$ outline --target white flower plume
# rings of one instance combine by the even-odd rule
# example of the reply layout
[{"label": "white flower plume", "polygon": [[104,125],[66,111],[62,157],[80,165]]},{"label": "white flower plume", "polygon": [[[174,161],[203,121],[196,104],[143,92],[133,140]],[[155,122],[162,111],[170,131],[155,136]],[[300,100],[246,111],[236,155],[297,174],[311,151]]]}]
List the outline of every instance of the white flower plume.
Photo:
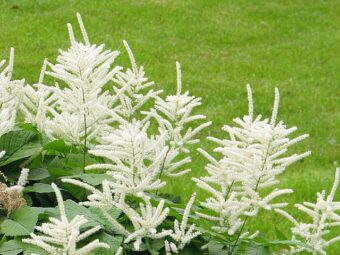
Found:
[{"label": "white flower plume", "polygon": [[226,231],[232,236],[245,222],[246,218],[255,216],[261,208],[268,210],[285,206],[286,203],[274,203],[271,201],[282,195],[294,192],[289,189],[274,189],[265,195],[261,192],[263,189],[275,186],[279,182],[277,176],[283,172],[289,165],[311,154],[309,152],[287,156],[286,153],[289,147],[308,137],[308,135],[302,135],[292,139],[288,136],[296,130],[296,128],[287,128],[283,121],[276,123],[279,103],[279,92],[277,88],[275,90],[275,97],[273,110],[271,119],[262,119],[261,114],[254,118],[253,113],[253,100],[250,86],[248,84],[247,88],[248,92],[249,112],[243,119],[237,118],[233,121],[239,126],[224,126],[223,130],[229,133],[230,139],[223,140],[212,137],[207,138],[220,146],[213,151],[221,154],[221,158],[217,159],[203,150],[199,148],[200,153],[208,159],[210,163],[205,167],[209,175],[199,178],[193,178],[199,187],[211,194],[211,195],[202,205],[215,213],[212,215],[200,214],[202,217],[219,222],[219,226],[215,227],[214,229],[222,232]]},{"label": "white flower plume", "polygon": [[42,85],[43,83],[47,65],[47,59],[43,63],[38,83],[32,86],[27,84],[22,89],[22,98],[21,103],[19,107],[19,110],[23,115],[25,119],[25,122],[30,123],[37,128],[40,132],[44,132],[46,128],[46,124],[48,107],[52,107],[56,106],[57,102],[57,98],[51,90],[46,88]]},{"label": "white flower plume", "polygon": [[122,125],[107,136],[102,138],[102,144],[95,147],[88,153],[109,159],[111,163],[89,165],[86,169],[105,169],[107,174],[111,175],[115,181],[110,184],[115,188],[118,193],[134,194],[136,195],[144,193],[146,191],[158,190],[166,184],[158,178],[164,159],[168,147],[159,146],[163,141],[165,136],[149,137],[146,132],[149,125],[148,123],[142,123],[138,121]]},{"label": "white flower plume", "polygon": [[181,250],[195,238],[201,234],[200,231],[196,231],[196,227],[195,224],[188,226],[188,219],[193,205],[196,197],[196,193],[194,193],[188,203],[184,211],[181,223],[179,223],[177,219],[174,222],[174,232],[169,235],[173,239],[173,243],[172,241],[165,240],[165,246],[166,254],[169,255],[172,253],[176,253],[177,254],[179,250]]},{"label": "white flower plume", "polygon": [[80,230],[81,226],[88,222],[83,216],[79,215],[75,216],[71,221],[68,220],[66,214],[62,196],[60,191],[56,185],[52,182],[52,187],[56,195],[60,214],[60,219],[51,217],[49,223],[45,223],[35,228],[42,234],[38,235],[32,232],[29,239],[23,239],[23,242],[31,244],[39,247],[52,255],[59,255],[63,254],[74,255],[84,255],[88,254],[94,250],[100,248],[110,248],[110,246],[105,243],[99,242],[98,239],[92,241],[81,247],[77,247],[77,243],[85,239],[99,230],[101,226],[97,226],[89,229],[82,233]]},{"label": "white flower plume", "polygon": [[29,172],[29,169],[25,168],[24,167],[21,171],[17,184],[9,187],[6,190],[6,191],[11,192],[17,192],[22,193],[23,189],[26,184]]},{"label": "white flower plume", "polygon": [[340,181],[340,170],[338,167],[336,171],[334,183],[330,193],[327,197],[324,189],[321,193],[317,193],[317,199],[316,203],[306,202],[302,204],[296,204],[295,207],[312,218],[312,222],[308,223],[303,222],[299,222],[286,212],[277,208],[276,211],[292,222],[294,226],[291,230],[293,234],[293,240],[299,240],[308,245],[307,247],[303,246],[297,248],[293,247],[292,250],[293,253],[299,253],[303,251],[307,251],[312,253],[325,255],[327,254],[326,250],[328,246],[340,241],[340,236],[338,235],[332,238],[329,235],[332,229],[338,229],[340,226],[340,202],[333,201]]},{"label": "white flower plume", "polygon": [[0,136],[10,131],[14,128],[17,111],[17,109],[20,103],[21,89],[24,83],[24,80],[12,80],[13,69],[14,63],[14,50],[15,49],[11,48],[9,60],[9,64],[5,67],[6,61],[4,60],[0,61]]},{"label": "white flower plume", "polygon": [[134,210],[130,207],[126,205],[117,204],[120,208],[129,218],[131,222],[134,227],[134,231],[126,237],[124,242],[127,243],[134,240],[134,247],[138,251],[142,242],[142,238],[148,237],[153,239],[157,239],[165,237],[171,234],[173,232],[170,230],[164,230],[162,229],[159,233],[156,228],[164,221],[167,216],[169,212],[169,208],[164,208],[164,200],[161,200],[157,206],[158,207],[153,207],[150,202],[149,198],[145,198],[144,203],[140,203],[139,207],[140,211],[139,213]]},{"label": "white flower plume", "polygon": [[115,97],[116,101],[115,111],[123,117],[124,119],[129,120],[136,117],[136,115],[147,102],[153,99],[163,91],[160,90],[156,91],[150,88],[154,85],[154,82],[150,82],[146,76],[145,78],[145,74],[143,66],[138,67],[134,56],[131,49],[126,41],[123,41],[125,47],[130,59],[131,64],[131,68],[128,68],[125,72],[119,71],[113,80],[115,81],[116,85],[114,88],[116,95]]},{"label": "white flower plume", "polygon": [[80,26],[83,37],[83,42],[79,42],[75,39],[72,26],[68,24],[71,47],[65,51],[60,49],[60,54],[57,58],[57,64],[47,63],[48,69],[44,73],[60,81],[62,85],[48,86],[41,84],[37,85],[45,91],[52,93],[55,100],[55,104],[51,105],[45,102],[48,117],[45,124],[45,131],[50,138],[55,139],[64,139],[68,144],[82,145],[88,140],[94,140],[106,131],[111,129],[110,124],[114,122],[118,117],[112,109],[113,97],[104,87],[112,80],[114,75],[121,69],[117,66],[111,67],[119,53],[118,51],[105,50],[103,45],[90,44],[83,22],[79,14],[77,14],[78,21]]},{"label": "white flower plume", "polygon": [[185,146],[189,144],[194,144],[200,141],[196,137],[201,130],[212,124],[208,122],[201,124],[195,128],[191,127],[186,127],[196,121],[205,119],[206,115],[192,115],[192,112],[196,107],[201,105],[201,98],[197,98],[189,95],[189,90],[182,94],[182,87],[181,68],[179,62],[176,62],[177,74],[177,91],[176,95],[167,96],[165,100],[158,96],[155,103],[155,108],[158,112],[153,112],[152,116],[156,118],[161,128],[167,131],[171,147],[178,147],[183,151],[188,153],[189,151]]},{"label": "white flower plume", "polygon": [[[144,195],[142,198],[143,202],[140,203],[138,208],[136,209],[127,204],[125,200],[125,193],[117,193],[116,187],[112,188],[113,183],[111,183],[107,180],[103,181],[102,187],[103,191],[102,192],[90,185],[78,180],[70,179],[62,179],[63,182],[72,184],[84,188],[92,193],[87,196],[88,201],[81,202],[82,205],[101,209],[104,217],[111,223],[113,228],[116,232],[125,236],[125,243],[134,242],[134,246],[136,250],[139,250],[143,238],[149,237],[147,238],[158,239],[169,235],[173,232],[170,230],[165,230],[157,231],[157,227],[162,224],[169,212],[169,208],[164,208],[164,200],[162,200],[158,203],[157,207],[153,207],[148,196]],[[110,215],[110,208],[118,208],[125,214],[130,221],[134,229],[131,232]]]}]

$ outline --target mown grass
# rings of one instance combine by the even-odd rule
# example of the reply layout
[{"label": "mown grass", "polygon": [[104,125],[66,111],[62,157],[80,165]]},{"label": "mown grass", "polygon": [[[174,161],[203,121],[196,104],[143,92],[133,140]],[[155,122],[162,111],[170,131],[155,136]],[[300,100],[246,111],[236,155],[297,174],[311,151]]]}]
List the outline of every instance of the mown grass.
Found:
[{"label": "mown grass", "polygon": [[[306,200],[314,201],[316,192],[322,189],[330,190],[335,167],[340,161],[340,1],[207,1],[203,0],[189,1],[172,0],[94,1],[29,0],[15,1],[0,1],[0,58],[7,58],[10,46],[16,48],[15,78],[25,77],[28,82],[33,83],[38,79],[40,67],[45,56],[51,60],[56,56],[58,48],[66,48],[69,44],[67,36],[66,22],[76,23],[75,11],[81,12],[91,40],[97,43],[104,43],[110,48],[123,50],[121,40],[126,38],[134,52],[138,62],[144,66],[149,77],[157,83],[157,87],[169,92],[175,91],[175,60],[181,61],[184,83],[191,93],[203,97],[203,105],[201,109],[213,123],[212,127],[202,134],[202,147],[209,151],[213,150],[213,144],[206,142],[204,137],[210,135],[221,137],[225,135],[221,130],[222,124],[231,124],[233,118],[245,114],[247,109],[245,84],[251,83],[253,88],[257,113],[270,116],[274,87],[279,86],[281,94],[280,118],[290,126],[297,126],[300,134],[309,133],[312,138],[295,147],[295,151],[312,150],[313,156],[289,168],[281,177],[281,186],[294,189],[295,193],[286,199],[292,204]],[[188,176],[170,181],[165,191],[188,198],[196,188],[190,177],[203,175],[206,162],[198,153],[194,153],[193,172]],[[288,234],[289,224],[279,216],[267,213],[251,223],[252,227],[260,229],[267,237],[274,237],[275,226]],[[125,52],[119,59],[120,64],[128,64]],[[340,245],[329,251],[329,254],[339,254]],[[340,200],[340,190],[336,196]]]}]

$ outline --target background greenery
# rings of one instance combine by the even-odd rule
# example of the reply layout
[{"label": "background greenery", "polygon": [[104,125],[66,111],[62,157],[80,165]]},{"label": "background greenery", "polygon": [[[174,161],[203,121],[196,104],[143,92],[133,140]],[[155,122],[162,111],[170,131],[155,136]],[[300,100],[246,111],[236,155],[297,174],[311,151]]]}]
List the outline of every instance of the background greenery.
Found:
[{"label": "background greenery", "polygon": [[[280,118],[290,126],[295,125],[299,128],[299,133],[309,133],[311,138],[296,147],[296,151],[312,150],[313,155],[302,162],[287,169],[281,178],[281,186],[294,189],[295,193],[287,198],[292,204],[306,200],[314,201],[316,192],[324,188],[329,190],[333,179],[335,166],[340,164],[340,38],[340,1],[219,1],[211,0],[191,1],[149,0],[121,1],[87,1],[36,0],[16,1],[0,0],[0,59],[7,58],[10,46],[16,49],[15,70],[15,78],[25,77],[30,84],[38,80],[40,66],[44,58],[54,59],[58,48],[67,48],[69,44],[66,26],[67,22],[76,23],[75,11],[79,11],[82,15],[92,42],[106,44],[109,48],[123,50],[118,60],[119,64],[127,64],[127,57],[123,49],[121,40],[126,39],[135,53],[138,63],[144,65],[148,76],[161,88],[170,93],[175,91],[175,60],[181,61],[184,83],[192,94],[203,97],[203,105],[201,109],[213,122],[213,126],[202,134],[202,147],[209,151],[213,150],[213,144],[205,141],[204,137],[210,135],[221,137],[225,135],[220,128],[225,124],[231,124],[233,118],[246,114],[247,105],[245,84],[251,83],[254,92],[256,112],[269,116],[273,99],[274,86],[279,86],[281,94]],[[192,175],[172,180],[164,191],[174,193],[186,199],[196,188],[190,177],[204,174],[205,159],[195,152]],[[274,236],[275,226],[287,234],[289,229],[289,224],[279,216],[267,213],[250,223],[252,227],[260,229],[268,237]],[[329,254],[336,254],[340,247],[336,246]],[[340,200],[340,190],[336,196]],[[205,196],[199,192],[200,198]]]}]

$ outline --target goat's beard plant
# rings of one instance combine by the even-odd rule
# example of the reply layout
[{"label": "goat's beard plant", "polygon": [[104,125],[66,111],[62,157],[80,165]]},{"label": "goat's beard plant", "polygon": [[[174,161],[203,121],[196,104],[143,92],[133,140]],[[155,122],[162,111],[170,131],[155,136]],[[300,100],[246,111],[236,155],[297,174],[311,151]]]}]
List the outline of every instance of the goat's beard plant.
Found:
[{"label": "goat's beard plant", "polygon": [[[323,239],[328,230],[321,226],[329,219],[334,220],[326,227],[337,227],[340,217],[336,211],[340,209],[338,202],[333,202],[335,191],[334,187],[326,203],[321,193],[316,205],[309,203],[304,205],[315,209],[313,213],[307,207],[297,206],[313,217],[313,225],[300,224],[282,209],[287,203],[272,201],[280,196],[292,193],[292,189],[277,189],[278,177],[288,166],[308,156],[310,152],[285,156],[289,147],[309,136],[305,134],[292,139],[288,137],[296,128],[287,128],[283,122],[277,122],[279,102],[279,91],[275,88],[275,99],[271,119],[262,119],[261,115],[254,117],[252,92],[248,84],[249,113],[241,119],[235,118],[236,127],[226,125],[223,130],[229,133],[229,139],[207,138],[220,146],[213,151],[222,155],[218,158],[199,148],[199,152],[210,161],[206,167],[208,175],[194,179],[198,187],[207,192],[207,199],[193,210],[196,194],[184,206],[159,195],[159,190],[167,184],[163,177],[174,178],[187,174],[191,170],[187,166],[191,161],[191,145],[199,142],[198,134],[212,123],[203,121],[207,116],[194,113],[202,100],[183,91],[180,64],[176,62],[177,76],[176,94],[162,97],[162,91],[154,89],[154,83],[148,80],[142,67],[138,66],[132,51],[126,41],[122,41],[131,61],[131,67],[126,69],[115,64],[119,51],[106,50],[104,45],[91,44],[81,17],[77,14],[83,41],[77,41],[71,25],[67,24],[71,45],[69,49],[60,51],[55,64],[45,59],[38,83],[31,86],[22,81],[12,81],[14,50],[11,50],[9,65],[0,73],[0,165],[10,168],[14,161],[21,166],[31,165],[31,176],[27,176],[28,170],[24,168],[18,184],[10,187],[18,192],[21,204],[5,212],[9,218],[2,223],[2,233],[7,240],[0,248],[1,252],[14,245],[19,254],[22,250],[33,249],[32,254],[131,254],[135,252],[167,255],[180,253],[184,250],[193,254],[210,253],[241,254],[244,249],[262,254],[270,243],[261,244],[258,231],[251,233],[247,229],[246,223],[262,209],[277,212],[285,216],[295,224],[293,240],[285,243],[293,246],[292,252],[304,250],[325,255],[325,248],[340,239],[336,237],[327,242]],[[35,222],[50,215],[49,221],[36,228],[41,234],[31,233],[31,238],[23,238],[33,231],[36,224],[29,224],[19,214],[26,211],[33,212]],[[54,204],[49,193],[55,191],[60,211],[39,208]],[[26,123],[15,126],[16,115],[22,115]],[[69,200],[64,203],[57,183],[67,197],[75,200],[78,204]],[[15,223],[25,227],[24,231],[15,230]],[[34,185],[23,188],[27,178]],[[48,84],[47,76],[55,80],[55,85]],[[13,224],[14,231],[6,229],[6,224]],[[324,210],[320,209],[325,203],[329,206]],[[24,197],[29,197],[26,208]],[[207,228],[206,219],[212,228]],[[4,60],[0,66],[5,66]]]}]

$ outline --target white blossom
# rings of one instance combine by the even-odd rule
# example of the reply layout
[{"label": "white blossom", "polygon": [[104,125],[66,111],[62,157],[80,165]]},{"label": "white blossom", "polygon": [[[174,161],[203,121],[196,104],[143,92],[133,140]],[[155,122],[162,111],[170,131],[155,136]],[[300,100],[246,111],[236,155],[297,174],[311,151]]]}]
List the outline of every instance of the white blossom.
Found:
[{"label": "white blossom", "polygon": [[124,242],[129,243],[130,241],[134,241],[134,247],[138,251],[142,242],[142,238],[148,237],[153,239],[157,239],[165,237],[171,234],[173,232],[170,230],[165,230],[157,231],[157,227],[164,221],[167,216],[169,212],[169,208],[164,208],[164,200],[162,200],[158,203],[157,207],[153,207],[150,202],[149,198],[145,198],[144,203],[140,203],[139,207],[140,211],[139,213],[127,205],[117,204],[122,211],[129,217],[134,228],[133,232],[127,236]]},{"label": "white blossom", "polygon": [[165,182],[161,181],[158,177],[161,171],[167,150],[167,146],[159,146],[159,144],[164,144],[165,135],[149,137],[146,132],[150,124],[137,121],[123,125],[113,131],[111,134],[102,138],[101,141],[102,144],[97,145],[88,153],[109,159],[111,163],[97,164],[91,165],[86,167],[87,170],[92,169],[105,169],[107,174],[111,175],[115,181],[110,184],[119,193],[133,194],[137,195],[148,191],[157,190],[164,186]]},{"label": "white blossom", "polygon": [[19,111],[24,114],[25,121],[37,127],[40,132],[45,132],[46,126],[47,113],[48,107],[54,107],[57,103],[57,98],[50,89],[47,89],[42,86],[46,70],[47,60],[45,60],[43,64],[38,83],[32,86],[27,84],[22,89],[22,98],[21,103],[19,107]]},{"label": "white blossom", "polygon": [[158,96],[155,103],[155,109],[158,111],[153,111],[151,114],[158,122],[161,128],[167,131],[171,147],[178,147],[183,151],[188,153],[189,151],[186,145],[190,144],[194,144],[200,141],[196,137],[201,130],[211,125],[211,122],[202,123],[194,129],[192,126],[188,127],[188,125],[196,121],[205,119],[206,115],[192,115],[193,110],[197,107],[201,105],[201,98],[197,98],[189,95],[189,91],[182,93],[182,85],[181,70],[179,62],[176,62],[177,74],[177,91],[176,95],[167,96],[165,100]]},{"label": "white blossom", "polygon": [[6,189],[7,192],[17,192],[22,193],[22,192],[27,181],[28,176],[29,172],[29,169],[25,168],[24,167],[21,171],[19,178],[16,185],[11,186],[7,188]]},{"label": "white blossom", "polygon": [[81,233],[80,229],[82,225],[86,224],[88,221],[84,216],[80,215],[75,216],[71,221],[68,220],[66,214],[62,196],[60,191],[54,183],[52,185],[56,195],[60,214],[60,219],[51,217],[49,223],[44,223],[40,226],[36,226],[36,230],[42,234],[38,235],[32,232],[29,239],[23,239],[23,242],[35,245],[52,255],[62,255],[66,254],[71,255],[84,255],[88,254],[94,250],[100,248],[110,248],[110,246],[105,243],[99,242],[98,238],[81,247],[77,247],[77,243],[85,239],[100,230],[100,226],[93,227]]},{"label": "white blossom", "polygon": [[229,133],[230,139],[219,139],[212,137],[207,138],[219,145],[213,152],[221,154],[221,158],[217,159],[202,149],[198,149],[200,153],[210,161],[206,168],[208,175],[200,178],[194,178],[194,180],[200,188],[211,194],[201,205],[206,208],[210,209],[214,214],[210,215],[199,213],[200,216],[210,220],[216,221],[220,224],[213,229],[217,231],[226,232],[230,235],[234,234],[244,225],[247,218],[256,216],[260,208],[268,210],[285,206],[287,203],[276,203],[272,201],[279,196],[293,192],[291,189],[280,189],[274,188],[266,194],[263,194],[262,190],[275,186],[279,182],[277,176],[283,172],[289,165],[309,155],[309,152],[287,156],[286,153],[289,147],[302,140],[308,137],[308,135],[302,135],[292,139],[288,136],[296,130],[296,128],[287,128],[285,124],[281,121],[276,124],[279,102],[279,92],[277,88],[275,90],[275,97],[273,110],[271,119],[262,119],[261,114],[254,118],[253,111],[254,111],[252,94],[249,84],[248,87],[249,114],[241,118],[237,118],[233,121],[239,126],[224,126],[223,130]]},{"label": "white blossom", "polygon": [[120,248],[116,251],[115,255],[122,255],[123,253],[123,248],[122,247],[118,247]]},{"label": "white blossom", "polygon": [[306,202],[302,204],[296,204],[295,207],[312,218],[312,222],[308,223],[303,222],[299,222],[286,212],[277,208],[276,211],[292,222],[294,226],[291,230],[293,234],[293,240],[299,240],[308,246],[292,247],[292,253],[299,253],[303,251],[307,251],[313,254],[319,254],[326,255],[327,251],[326,250],[328,246],[340,241],[340,236],[338,235],[332,238],[329,235],[332,229],[338,229],[340,226],[340,202],[333,201],[340,181],[340,170],[338,167],[336,171],[334,183],[330,193],[327,197],[324,189],[321,193],[317,193],[317,199],[316,203]]},{"label": "white blossom", "polygon": [[23,86],[24,80],[12,80],[13,67],[14,63],[14,50],[15,49],[11,48],[9,60],[9,64],[5,67],[6,61],[4,60],[0,61],[0,138],[4,134],[10,131],[14,128],[17,111],[17,109],[20,103],[21,89]]},{"label": "white blossom", "polygon": [[[103,183],[103,193],[90,185],[80,181],[71,179],[64,179],[61,181],[68,183],[73,184],[86,189],[92,193],[87,197],[88,201],[82,202],[80,203],[86,206],[100,208],[103,214],[112,225],[113,228],[116,232],[125,236],[125,243],[133,242],[135,249],[139,250],[143,238],[149,237],[147,238],[158,239],[169,235],[173,232],[170,230],[164,230],[158,231],[157,228],[166,218],[169,212],[169,208],[164,208],[164,200],[162,200],[158,203],[157,207],[153,207],[148,196],[142,196],[143,202],[140,203],[138,208],[136,209],[127,204],[125,200],[125,194],[115,193],[116,190],[111,188],[112,183],[106,180]],[[134,229],[131,232],[110,215],[110,208],[117,208],[125,214],[130,221]]]},{"label": "white blossom", "polygon": [[[183,215],[181,223],[179,223],[177,219],[174,222],[174,228],[173,233],[169,235],[174,241],[174,242],[168,242],[166,239],[165,243],[166,251],[167,254],[171,254],[171,252],[176,253],[180,250],[181,250],[195,238],[201,234],[200,231],[196,231],[196,225],[194,224],[190,226],[188,226],[188,218],[196,197],[196,193],[194,193],[191,198],[187,204],[185,209]],[[174,243],[175,241],[177,244],[177,245]]]},{"label": "white blossom", "polygon": [[136,115],[147,102],[153,99],[163,91],[160,90],[156,91],[150,88],[154,85],[154,82],[150,82],[146,76],[145,78],[144,66],[138,67],[134,56],[127,42],[123,41],[125,47],[130,59],[131,64],[131,68],[129,68],[125,71],[118,71],[117,75],[113,79],[117,85],[114,88],[116,93],[115,100],[116,98],[115,111],[125,119],[129,121]]},{"label": "white blossom", "polygon": [[119,66],[111,67],[119,53],[118,51],[105,50],[103,45],[90,44],[86,31],[79,13],[77,15],[78,20],[83,37],[83,42],[76,41],[71,24],[68,25],[71,47],[65,51],[60,49],[56,64],[47,63],[48,70],[43,73],[60,81],[62,85],[48,86],[39,83],[40,89],[52,93],[56,100],[54,105],[49,105],[45,101],[45,106],[47,109],[47,116],[45,126],[45,133],[52,139],[64,139],[66,143],[77,145],[84,145],[88,146],[87,141],[91,142],[104,133],[111,129],[110,125],[119,117],[112,109],[114,98],[103,86],[107,86],[115,74],[120,70]]}]

